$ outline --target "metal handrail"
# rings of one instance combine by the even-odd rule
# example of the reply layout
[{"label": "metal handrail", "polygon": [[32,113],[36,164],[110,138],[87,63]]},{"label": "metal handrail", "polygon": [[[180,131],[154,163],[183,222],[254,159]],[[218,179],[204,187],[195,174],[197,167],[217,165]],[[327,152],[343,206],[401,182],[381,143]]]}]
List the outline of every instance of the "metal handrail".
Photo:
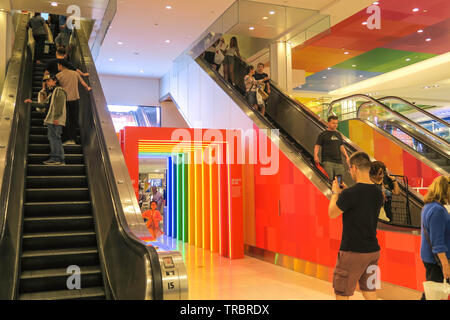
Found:
[{"label": "metal handrail", "polygon": [[[395,115],[402,118],[402,121],[406,119],[408,124],[412,126],[418,131],[422,130],[426,132],[427,134],[431,135],[433,139],[437,139],[438,140],[446,145],[446,147],[450,148],[450,143],[449,145],[448,141],[432,132],[424,127],[423,127],[412,121],[411,120],[400,113],[392,109],[380,102],[378,104],[387,108]],[[358,108],[357,113],[358,118],[359,116],[359,112],[361,108],[362,107],[366,105],[372,103],[369,101],[361,104]],[[446,153],[450,156],[450,152]]]},{"label": "metal handrail", "polygon": [[[408,118],[397,112],[388,107],[374,98],[363,94],[355,94],[349,96],[338,99],[331,102],[328,111],[328,115],[334,114],[332,110],[334,104],[350,99],[359,97],[367,99],[368,101],[364,103],[359,106],[356,112],[356,117],[359,118],[359,113],[362,106],[371,102],[379,106],[386,111],[394,114],[400,118],[414,128],[419,132],[422,130],[427,133],[434,137],[434,134],[428,130],[419,126]],[[434,148],[440,151],[445,152],[446,157],[450,157],[450,144],[439,136],[439,140],[441,140],[447,150],[442,150],[442,146],[438,146],[435,142],[431,142]]]},{"label": "metal handrail", "polygon": [[425,110],[406,100],[402,98],[394,96],[388,96],[384,97],[377,99],[378,101],[389,100],[398,100],[412,107],[416,110],[426,115],[427,116],[449,128],[450,128],[450,124],[433,114]]}]

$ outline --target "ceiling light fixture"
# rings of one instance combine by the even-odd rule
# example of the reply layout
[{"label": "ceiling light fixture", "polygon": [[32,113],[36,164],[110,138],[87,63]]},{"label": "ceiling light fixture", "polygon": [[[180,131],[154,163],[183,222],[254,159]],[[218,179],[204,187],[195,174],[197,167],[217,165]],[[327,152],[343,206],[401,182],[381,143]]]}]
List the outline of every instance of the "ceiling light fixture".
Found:
[{"label": "ceiling light fixture", "polygon": [[418,12],[419,10],[419,8],[415,8],[411,10],[414,12]]},{"label": "ceiling light fixture", "polygon": [[256,28],[254,27],[249,27],[249,30],[254,30]]},{"label": "ceiling light fixture", "polygon": [[118,45],[123,45],[123,42],[120,41],[119,40]]},{"label": "ceiling light fixture", "polygon": [[410,61],[412,59],[408,58],[406,59],[404,60],[406,61]]},{"label": "ceiling light fixture", "polygon": [[333,68],[329,67],[328,66],[327,70],[331,70]]},{"label": "ceiling light fixture", "polygon": [[427,38],[428,39],[424,40],[428,42],[432,40],[431,38]]},{"label": "ceiling light fixture", "polygon": [[144,73],[144,70],[140,70],[140,73]]},{"label": "ceiling light fixture", "polygon": [[56,2],[51,2],[51,6],[56,7],[58,6],[58,3]]},{"label": "ceiling light fixture", "polygon": [[380,3],[377,1],[372,4],[374,5],[378,5]]},{"label": "ceiling light fixture", "polygon": [[322,76],[323,80],[324,79],[328,78],[326,76]]},{"label": "ceiling light fixture", "polygon": [[353,64],[352,67],[356,67],[357,66]]},{"label": "ceiling light fixture", "polygon": [[172,9],[172,6],[168,5],[165,7],[165,8],[169,10]]},{"label": "ceiling light fixture", "polygon": [[368,23],[369,22],[366,21],[362,22],[362,25],[367,25]]},{"label": "ceiling light fixture", "polygon": [[421,29],[416,32],[421,33],[424,31]]},{"label": "ceiling light fixture", "polygon": [[269,18],[265,16],[266,17],[261,18],[264,20],[268,20]]},{"label": "ceiling light fixture", "polygon": [[270,15],[274,15],[275,13],[275,11],[270,11],[269,13]]},{"label": "ceiling light fixture", "polygon": [[347,51],[343,53],[346,55],[348,55],[350,53]]},{"label": "ceiling light fixture", "polygon": [[112,62],[115,60],[113,58],[109,58],[109,61]]},{"label": "ceiling light fixture", "polygon": [[165,40],[166,43],[170,43],[170,40]]},{"label": "ceiling light fixture", "polygon": [[360,78],[364,77],[362,76],[364,75],[359,75]]}]

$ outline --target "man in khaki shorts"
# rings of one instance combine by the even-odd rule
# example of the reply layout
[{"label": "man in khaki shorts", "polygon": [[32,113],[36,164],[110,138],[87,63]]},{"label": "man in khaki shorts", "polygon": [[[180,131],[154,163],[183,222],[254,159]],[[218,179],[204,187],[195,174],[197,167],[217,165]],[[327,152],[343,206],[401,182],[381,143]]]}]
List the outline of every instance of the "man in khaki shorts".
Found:
[{"label": "man in khaki shorts", "polygon": [[340,186],[337,179],[333,180],[332,194],[328,210],[330,218],[336,218],[342,214],[343,229],[340,249],[333,277],[333,286],[337,300],[346,300],[353,295],[358,282],[363,295],[368,300],[377,300],[376,290],[379,285],[378,261],[380,256],[380,249],[376,235],[377,231],[378,216],[383,204],[383,194],[370,178],[369,172],[371,164],[370,158],[366,153],[357,152],[350,159],[350,172],[356,184],[348,189],[344,184]]}]

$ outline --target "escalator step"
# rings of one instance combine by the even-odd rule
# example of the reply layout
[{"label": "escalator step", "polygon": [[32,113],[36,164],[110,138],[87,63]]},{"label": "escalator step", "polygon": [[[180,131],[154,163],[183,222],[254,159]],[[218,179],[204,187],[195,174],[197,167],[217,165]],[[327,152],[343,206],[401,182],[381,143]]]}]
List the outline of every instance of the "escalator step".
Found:
[{"label": "escalator step", "polygon": [[31,119],[44,119],[46,115],[43,113],[35,111],[32,111],[31,114]]},{"label": "escalator step", "polygon": [[53,176],[64,175],[85,175],[85,165],[78,164],[74,164],[58,166],[51,166],[40,164],[31,164],[27,166],[27,174],[30,176],[36,176],[49,175]]},{"label": "escalator step", "polygon": [[46,188],[44,189],[25,189],[25,196],[26,202],[41,202],[45,201],[49,202],[72,201],[85,201],[89,200],[89,188]]},{"label": "escalator step", "polygon": [[[44,144],[49,142],[47,135],[36,135],[30,134],[29,138],[29,142],[32,144]],[[80,136],[77,136],[75,140],[76,144],[80,144],[81,140]],[[42,120],[38,120],[41,121],[42,123]]]},{"label": "escalator step", "polygon": [[98,247],[92,247],[90,248],[76,248],[64,249],[46,250],[22,251],[21,260],[21,267],[23,271],[30,270],[61,268],[66,268],[71,265],[86,266],[99,265]]},{"label": "escalator step", "polygon": [[[41,126],[34,126],[30,127],[30,132],[28,132],[32,135],[47,135],[48,129],[48,127],[43,125]],[[80,133],[80,129],[77,129],[77,134],[79,137]]]},{"label": "escalator step", "polygon": [[[43,144],[29,144],[29,146],[28,150],[30,153],[39,154],[49,154],[50,150],[50,146],[47,140],[47,143]],[[82,146],[78,144],[79,145],[69,145],[63,146],[65,154],[80,154],[84,151],[82,151]]]},{"label": "escalator step", "polygon": [[23,234],[22,239],[22,250],[28,251],[31,250],[40,250],[44,249],[48,250],[53,249],[59,249],[79,247],[89,247],[96,246],[96,235],[94,231],[88,231],[75,231],[55,232],[33,233]]},{"label": "escalator step", "polygon": [[[44,287],[46,291],[67,290],[67,280],[71,273],[67,273],[67,269],[63,268],[58,269],[47,269],[32,271],[28,271],[22,272],[20,280],[20,293],[29,293],[42,291]],[[99,266],[80,267],[80,288],[98,287],[102,285],[102,275]]]},{"label": "escalator step", "polygon": [[87,230],[94,229],[93,215],[84,215],[62,216],[28,217],[24,217],[24,233],[53,231],[55,232],[59,231],[78,230]]},{"label": "escalator step", "polygon": [[19,297],[20,300],[54,300],[77,299],[105,299],[105,293],[103,287],[92,287],[94,288],[89,288],[77,290],[63,290],[43,292],[30,293],[26,294],[21,294]]},{"label": "escalator step", "polygon": [[26,179],[26,184],[27,188],[66,188],[71,187],[75,188],[86,187],[88,186],[87,182],[87,178],[84,174],[79,176],[28,176]]},{"label": "escalator step", "polygon": [[[50,155],[48,154],[29,154],[28,157],[28,164],[41,164],[45,161],[49,159]],[[65,163],[68,164],[83,164],[84,162],[84,155],[82,154],[69,154],[65,155]]]},{"label": "escalator step", "polygon": [[68,201],[64,202],[44,202],[24,203],[24,213],[25,217],[44,217],[51,216],[66,217],[76,215],[84,215],[91,214],[91,201]]}]

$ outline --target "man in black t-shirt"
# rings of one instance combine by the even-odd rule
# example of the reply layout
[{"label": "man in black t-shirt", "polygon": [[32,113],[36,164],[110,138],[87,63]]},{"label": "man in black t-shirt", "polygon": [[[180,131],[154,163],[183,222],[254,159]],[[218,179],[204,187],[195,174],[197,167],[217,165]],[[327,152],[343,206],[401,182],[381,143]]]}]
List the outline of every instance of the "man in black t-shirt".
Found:
[{"label": "man in black t-shirt", "polygon": [[342,162],[341,154],[343,154],[347,160],[347,164],[349,165],[349,157],[343,145],[343,139],[339,131],[337,131],[338,123],[338,116],[328,116],[328,126],[327,130],[319,134],[314,151],[314,160],[317,166],[320,162],[319,157],[319,149],[321,149],[321,155],[322,165],[329,177],[330,181],[333,181],[336,176],[339,175],[343,176],[345,172],[345,168]]},{"label": "man in black t-shirt", "polygon": [[86,77],[90,75],[88,73],[84,73],[80,70],[76,68],[75,67],[74,65],[67,60],[67,53],[65,49],[63,48],[58,48],[56,52],[56,58],[51,59],[46,63],[44,71],[44,75],[55,75],[59,72],[58,68],[58,64],[62,62],[62,60],[65,60],[66,65],[69,70],[77,71],[80,75]]},{"label": "man in black t-shirt", "polygon": [[[257,80],[265,80],[264,83],[264,91],[269,95],[271,91],[269,78],[268,74],[264,72],[264,67],[265,67],[263,63],[258,63],[256,72],[254,73],[253,77]],[[258,105],[263,116],[265,113],[266,101],[264,101],[263,105]]]},{"label": "man in black t-shirt", "polygon": [[341,244],[333,277],[333,286],[337,300],[346,300],[354,294],[357,282],[366,300],[377,300],[376,290],[380,287],[378,262],[380,255],[380,249],[377,238],[377,226],[379,213],[383,204],[383,193],[372,181],[369,174],[371,163],[369,156],[362,152],[357,152],[350,158],[350,172],[356,184],[348,189],[345,185],[339,186],[337,179],[333,180],[332,193],[328,210],[330,218],[336,218],[342,214],[343,226]]}]

